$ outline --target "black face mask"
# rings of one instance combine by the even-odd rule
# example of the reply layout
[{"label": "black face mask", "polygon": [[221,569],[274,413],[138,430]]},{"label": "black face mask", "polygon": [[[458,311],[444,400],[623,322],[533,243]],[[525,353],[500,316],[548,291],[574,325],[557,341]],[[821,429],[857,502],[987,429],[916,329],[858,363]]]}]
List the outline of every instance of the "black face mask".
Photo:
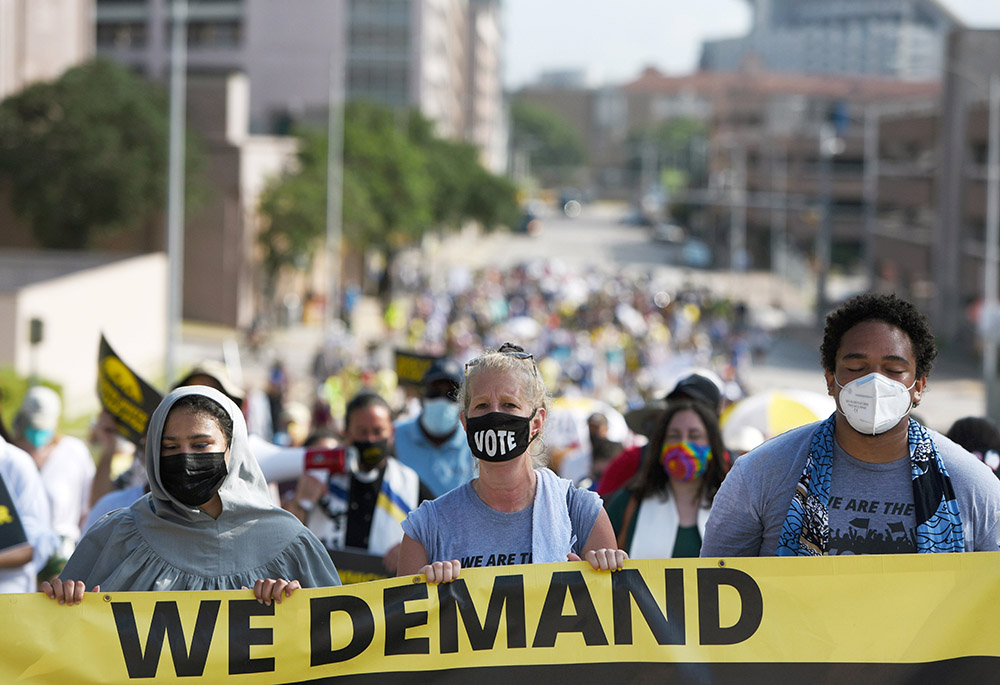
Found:
[{"label": "black face mask", "polygon": [[219,490],[228,473],[224,451],[214,453],[182,453],[160,458],[160,480],[165,490],[178,501],[187,506],[196,507],[208,502]]},{"label": "black face mask", "polygon": [[530,436],[531,421],[536,412],[534,410],[529,418],[498,412],[493,412],[477,417],[466,418],[467,440],[473,455],[480,460],[492,462],[504,462],[515,458],[524,453],[534,436]]},{"label": "black face mask", "polygon": [[359,465],[362,470],[367,471],[378,466],[389,453],[388,440],[384,439],[371,442],[356,441],[353,443],[358,452],[358,457]]}]

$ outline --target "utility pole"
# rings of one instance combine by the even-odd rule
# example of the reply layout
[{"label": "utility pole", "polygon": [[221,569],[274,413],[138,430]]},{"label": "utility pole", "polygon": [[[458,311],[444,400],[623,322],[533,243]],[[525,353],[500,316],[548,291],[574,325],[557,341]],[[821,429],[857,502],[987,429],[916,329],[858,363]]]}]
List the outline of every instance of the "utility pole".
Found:
[{"label": "utility pole", "polygon": [[177,377],[177,357],[179,348],[183,303],[185,184],[186,98],[186,28],[188,17],[188,0],[173,0],[171,56],[168,168],[167,241],[168,271],[168,313],[165,368],[165,382],[169,388]]},{"label": "utility pole", "polygon": [[344,60],[339,58],[337,47],[331,47],[329,69],[327,176],[326,230],[327,280],[327,303],[325,309],[325,321],[327,334],[332,330],[332,323],[340,317],[340,290],[342,258],[341,253],[343,208],[343,140],[344,118]]},{"label": "utility pole", "polygon": [[730,269],[733,274],[745,272],[747,264],[746,235],[746,217],[747,213],[746,198],[746,149],[741,142],[735,140],[730,150],[731,182],[730,201]]},{"label": "utility pole", "polygon": [[831,244],[832,238],[831,215],[831,205],[832,185],[831,174],[832,158],[836,151],[837,141],[836,132],[830,123],[822,123],[820,129],[819,152],[819,186],[820,208],[820,224],[816,235],[815,252],[817,275],[816,288],[816,316],[818,325],[823,326],[828,306],[827,291],[827,280],[831,262]]},{"label": "utility pole", "polygon": [[784,286],[787,276],[787,179],[788,163],[786,147],[774,140],[771,151],[772,180],[771,225],[771,266],[772,274],[782,306],[784,302]]},{"label": "utility pole", "polygon": [[876,251],[875,238],[877,219],[879,164],[879,138],[880,112],[877,105],[872,104],[865,108],[864,127],[864,183],[863,187],[865,216],[864,227],[864,263],[868,291],[874,291],[877,278],[875,258]]},{"label": "utility pole", "polygon": [[1000,313],[998,309],[998,287],[1000,259],[1000,74],[993,73],[989,81],[989,113],[987,188],[987,212],[985,232],[984,275],[984,303],[982,315],[985,324],[983,338],[983,378],[986,394],[986,416],[994,420],[1000,419],[1000,390],[997,386],[997,366],[998,334],[1000,330]]}]

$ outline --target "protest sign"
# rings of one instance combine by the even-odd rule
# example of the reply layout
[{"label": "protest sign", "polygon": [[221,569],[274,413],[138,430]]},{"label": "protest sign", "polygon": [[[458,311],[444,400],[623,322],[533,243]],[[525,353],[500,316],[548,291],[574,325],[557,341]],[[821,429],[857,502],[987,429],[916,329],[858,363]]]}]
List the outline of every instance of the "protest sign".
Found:
[{"label": "protest sign", "polygon": [[348,547],[340,550],[327,550],[344,584],[350,584],[385,579],[393,576],[383,567],[382,556],[370,554],[364,549]]},{"label": "protest sign", "polygon": [[102,335],[99,348],[97,393],[103,409],[107,410],[115,419],[119,431],[125,438],[138,445],[145,434],[149,417],[162,400],[162,395],[148,384],[125,364]]},{"label": "protest sign", "polygon": [[421,380],[431,365],[439,357],[395,349],[395,364],[398,384],[414,386],[419,385]]},{"label": "protest sign", "polygon": [[4,481],[0,474],[0,551],[27,543],[27,537],[14,502]]}]

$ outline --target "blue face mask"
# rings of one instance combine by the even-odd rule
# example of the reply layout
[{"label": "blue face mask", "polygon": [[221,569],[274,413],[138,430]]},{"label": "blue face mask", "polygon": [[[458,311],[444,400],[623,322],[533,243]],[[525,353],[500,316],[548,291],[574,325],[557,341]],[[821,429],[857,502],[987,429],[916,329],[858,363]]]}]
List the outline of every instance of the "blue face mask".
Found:
[{"label": "blue face mask", "polygon": [[30,426],[23,429],[24,437],[35,449],[39,449],[50,443],[54,437],[55,431],[35,428]]},{"label": "blue face mask", "polygon": [[430,435],[437,438],[445,437],[453,433],[459,422],[459,409],[458,404],[445,397],[425,400],[419,420],[422,427]]}]

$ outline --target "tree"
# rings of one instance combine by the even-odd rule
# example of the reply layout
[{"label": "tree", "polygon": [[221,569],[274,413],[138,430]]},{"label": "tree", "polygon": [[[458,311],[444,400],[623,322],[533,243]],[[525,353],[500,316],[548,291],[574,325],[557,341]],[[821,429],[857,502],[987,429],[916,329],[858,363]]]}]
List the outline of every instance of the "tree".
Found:
[{"label": "tree", "polygon": [[523,151],[527,153],[533,173],[545,184],[564,184],[572,182],[575,173],[586,160],[586,148],[581,137],[565,119],[547,109],[524,102],[515,100],[511,106],[512,148],[516,151]]},{"label": "tree", "polygon": [[[112,233],[134,225],[163,208],[166,188],[168,122],[166,97],[161,90],[106,59],[98,59],[66,71],[57,81],[34,84],[0,103],[0,174],[10,184],[13,210],[32,227],[33,235],[42,247],[84,250],[95,235]],[[198,185],[194,177],[202,159],[194,142],[188,141],[189,188]]]},{"label": "tree", "polygon": [[[387,272],[397,251],[416,243],[428,229],[456,227],[468,219],[479,220],[488,229],[501,222],[512,224],[517,214],[514,186],[483,169],[472,146],[438,138],[431,123],[417,112],[401,113],[370,103],[350,103],[344,116],[343,240],[360,252],[374,248],[386,256]],[[264,252],[263,265],[269,284],[273,284],[283,268],[306,270],[326,231],[327,133],[305,129],[297,131],[300,144],[297,170],[272,181],[261,197],[260,209],[266,225],[258,240]]]},{"label": "tree", "polygon": [[458,228],[464,220],[476,221],[487,230],[500,226],[515,226],[519,218],[516,187],[508,179],[491,173],[479,163],[477,150],[471,144],[438,138],[433,132],[433,124],[417,111],[411,111],[410,139],[422,148],[427,159],[427,171],[432,187],[432,212],[435,225],[444,228]]},{"label": "tree", "polygon": [[[655,159],[658,179],[669,185],[676,185],[679,181],[685,188],[688,182],[703,184],[705,180],[704,176],[707,172],[706,161],[696,148],[699,144],[705,144],[707,132],[704,122],[697,119],[686,117],[676,117],[632,132],[628,137],[630,156],[630,167],[637,171],[641,168],[644,156],[652,154]],[[674,171],[665,180],[662,173],[665,169]]]}]

